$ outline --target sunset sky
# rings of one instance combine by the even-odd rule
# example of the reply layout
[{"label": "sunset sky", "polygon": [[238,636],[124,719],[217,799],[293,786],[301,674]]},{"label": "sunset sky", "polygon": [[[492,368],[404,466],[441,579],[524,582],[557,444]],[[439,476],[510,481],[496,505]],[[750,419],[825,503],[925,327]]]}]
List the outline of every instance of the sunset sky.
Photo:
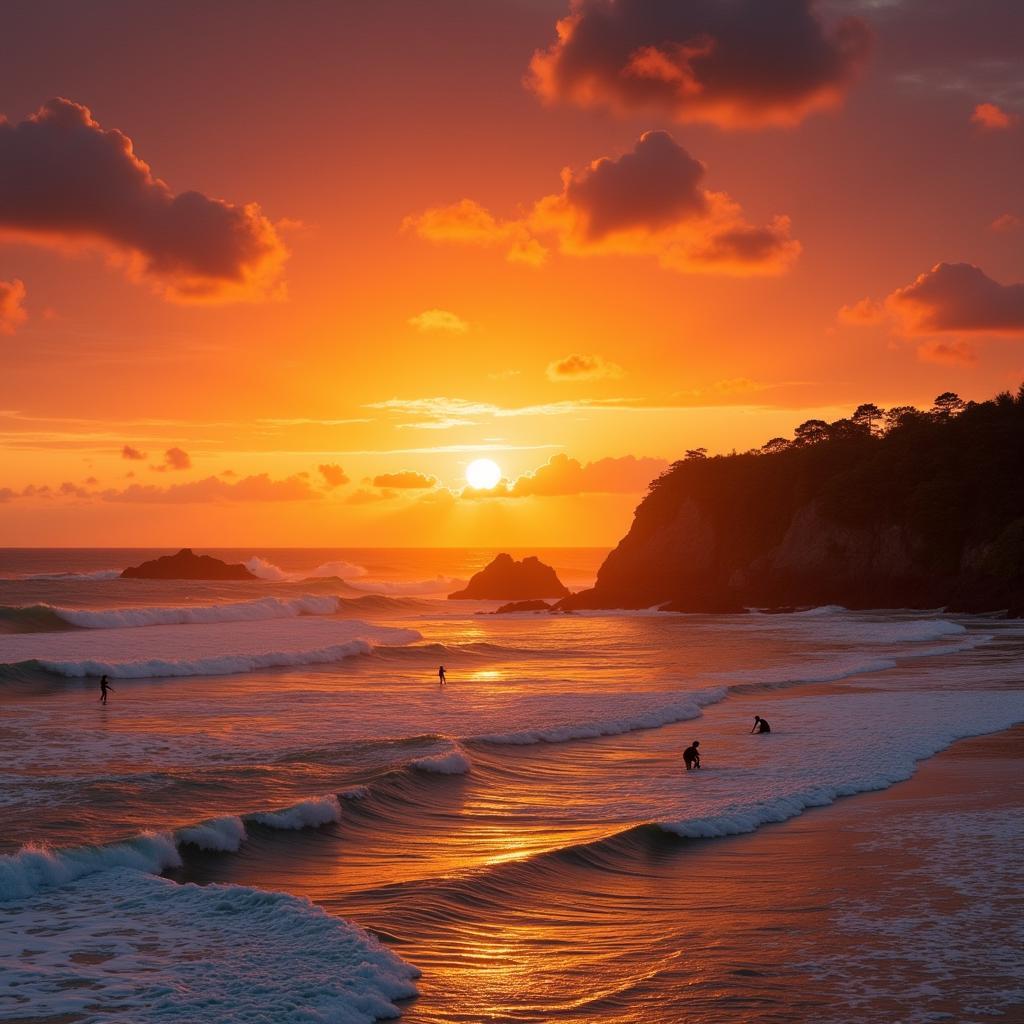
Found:
[{"label": "sunset sky", "polygon": [[[1024,4],[1011,0],[463,0],[320,0],[156,3],[12,1],[4,5],[0,65],[0,545],[613,545],[651,478],[690,448],[744,451],[813,417],[836,420],[861,402],[927,405],[942,390],[978,400],[1024,382]],[[466,489],[465,467],[480,456],[495,460],[506,478],[492,493]]]}]

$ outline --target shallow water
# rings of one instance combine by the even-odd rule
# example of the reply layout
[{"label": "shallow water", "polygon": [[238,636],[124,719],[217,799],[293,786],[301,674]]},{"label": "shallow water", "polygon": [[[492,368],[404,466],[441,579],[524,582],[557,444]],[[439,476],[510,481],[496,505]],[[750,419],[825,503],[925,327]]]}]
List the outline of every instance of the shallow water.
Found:
[{"label": "shallow water", "polygon": [[[282,578],[235,584],[168,584],[81,577],[117,566],[118,553],[51,553],[1,563],[0,655],[2,782],[0,890],[37,923],[79,913],[123,865],[170,873],[176,881],[223,882],[295,894],[372,930],[423,971],[420,998],[404,1008],[412,1021],[721,1021],[829,1019],[837,1004],[800,988],[809,969],[803,931],[804,968],[769,980],[743,966],[770,937],[774,963],[787,963],[785,934],[760,935],[755,919],[731,936],[736,972],[721,974],[722,950],[696,956],[705,918],[735,900],[735,886],[700,893],[689,876],[694,840],[746,833],[849,795],[892,786],[959,737],[999,731],[1024,718],[1019,661],[1024,630],[1018,622],[917,612],[850,613],[837,608],[793,615],[690,616],[657,613],[491,616],[494,606],[379,590],[468,575],[490,553],[414,552],[402,552],[234,553],[280,566]],[[547,558],[584,585],[601,552],[555,552]],[[700,738],[704,769],[683,773],[679,753]],[[109,671],[115,689],[106,708],[97,703],[95,672]],[[66,1013],[61,997],[37,979],[36,1004]],[[281,940],[298,957],[310,956],[301,927]],[[356,574],[343,583],[315,571],[341,562]],[[755,712],[772,721],[771,736],[748,734]],[[247,1020],[245,999],[228,1012],[209,1020]],[[27,841],[49,843],[47,855],[17,852]],[[398,999],[405,980],[377,986]],[[148,830],[168,835],[139,844],[135,837]],[[448,686],[437,685],[437,664],[448,667]],[[704,859],[726,842],[699,843]],[[26,578],[65,570],[79,577]]]}]

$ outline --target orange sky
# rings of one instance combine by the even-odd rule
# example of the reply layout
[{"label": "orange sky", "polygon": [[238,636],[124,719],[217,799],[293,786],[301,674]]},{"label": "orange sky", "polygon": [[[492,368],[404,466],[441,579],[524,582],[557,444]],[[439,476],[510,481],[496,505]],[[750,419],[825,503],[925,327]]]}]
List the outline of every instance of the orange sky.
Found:
[{"label": "orange sky", "polygon": [[[0,545],[584,545],[616,542],[651,474],[692,447],[746,450],[812,417],[837,419],[861,402],[925,405],[947,388],[977,400],[1024,381],[1023,8],[1007,0],[864,0],[671,3],[639,0],[467,0],[144,5],[10,2],[0,47],[0,380]],[[509,481],[493,497],[465,494],[465,465],[480,454],[495,459]]]}]

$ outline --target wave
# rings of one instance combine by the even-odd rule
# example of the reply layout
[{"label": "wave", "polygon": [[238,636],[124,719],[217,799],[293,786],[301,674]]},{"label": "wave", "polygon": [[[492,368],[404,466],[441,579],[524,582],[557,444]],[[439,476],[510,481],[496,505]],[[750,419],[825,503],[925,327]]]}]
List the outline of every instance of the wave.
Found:
[{"label": "wave", "polygon": [[500,745],[528,745],[540,743],[555,743],[622,734],[634,731],[658,728],[669,724],[699,718],[704,707],[724,700],[729,692],[725,686],[691,693],[663,705],[620,717],[612,717],[552,726],[537,727],[501,733],[482,734],[471,738],[473,742]]},{"label": "wave", "polygon": [[4,920],[5,988],[0,1011],[20,1019],[99,1020],[129,1020],[136,1024],[156,1024],[170,1020],[202,1024],[242,1024],[258,1020],[293,1024],[302,1021],[366,1024],[400,1015],[395,1001],[415,996],[419,972],[355,924],[332,916],[302,897],[234,885],[181,884],[121,867],[64,888],[60,902],[29,900],[13,907]]},{"label": "wave", "polygon": [[394,580],[360,580],[355,583],[349,583],[352,589],[372,594],[399,596],[425,596],[442,594],[446,595],[465,586],[467,581],[463,579],[439,575],[430,579],[410,581]]},{"label": "wave", "polygon": [[62,582],[75,581],[105,581],[120,578],[122,569],[105,569],[88,572],[64,572],[25,574],[16,578],[23,581],[58,581]]},{"label": "wave", "polygon": [[110,629],[167,625],[254,621],[310,615],[330,615],[339,612],[344,599],[330,596],[304,595],[293,599],[269,597],[247,601],[200,606],[145,607],[100,610],[66,608],[44,604],[28,606],[0,607],[0,621],[36,628],[65,629],[69,626],[85,629]]},{"label": "wave", "polygon": [[364,567],[342,560],[337,560],[324,563],[310,570],[290,571],[282,569],[276,565],[258,556],[253,556],[243,563],[249,572],[261,579],[277,582],[291,582],[312,579],[332,578],[347,579],[365,576],[367,571]]},{"label": "wave", "polygon": [[310,827],[317,827],[338,821],[341,817],[341,806],[335,794],[322,797],[309,799],[282,811],[272,812],[260,812],[247,816],[247,820],[271,828],[285,830],[295,830]]},{"label": "wave", "polygon": [[[423,638],[416,630],[369,624],[360,620],[313,619],[305,622],[228,623],[213,632],[203,627],[155,625],[145,629],[114,630],[48,635],[44,645],[39,634],[8,637],[4,642],[8,655],[22,653],[22,659],[0,665],[0,680],[32,679],[43,673],[70,678],[104,675],[122,679],[236,674],[263,669],[333,663],[372,652],[378,645],[411,644]],[[178,650],[191,650],[191,657],[176,657]]]},{"label": "wave", "polygon": [[469,773],[472,765],[468,755],[456,744],[451,750],[418,758],[411,761],[409,767],[415,770],[434,774],[449,775],[460,775]]}]

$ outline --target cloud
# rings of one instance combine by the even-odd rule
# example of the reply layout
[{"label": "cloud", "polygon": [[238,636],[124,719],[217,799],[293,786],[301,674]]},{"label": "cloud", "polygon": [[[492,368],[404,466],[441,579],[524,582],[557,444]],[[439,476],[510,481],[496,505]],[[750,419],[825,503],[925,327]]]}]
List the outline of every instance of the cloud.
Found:
[{"label": "cloud", "polygon": [[886,319],[886,310],[882,304],[866,297],[853,304],[843,306],[838,310],[837,319],[842,323],[854,326],[868,326],[880,324]]},{"label": "cloud", "polygon": [[569,13],[556,23],[557,40],[550,48],[534,53],[526,83],[545,101],[608,108],[625,115],[641,112],[665,113],[679,122],[705,122],[728,128],[796,124],[812,112],[838,105],[866,58],[872,37],[867,24],[859,18],[845,18],[828,30],[817,17],[814,0],[729,0],[686,0],[571,0]]},{"label": "cloud", "polygon": [[448,206],[431,208],[418,215],[407,217],[403,223],[403,229],[414,231],[419,237],[436,242],[451,242],[502,248],[509,262],[520,263],[536,267],[542,265],[548,257],[548,251],[530,232],[523,220],[500,220],[474,200],[464,199]]},{"label": "cloud", "polygon": [[939,263],[908,286],[895,290],[886,300],[886,307],[901,323],[908,334],[929,334],[947,332],[959,332],[1001,334],[1024,334],[1024,283],[1003,285],[990,278],[977,266],[967,263]]},{"label": "cloud", "polygon": [[434,308],[425,311],[409,319],[408,323],[421,332],[437,331],[464,334],[469,330],[469,324],[455,313],[446,310]]},{"label": "cloud", "polygon": [[1019,121],[1019,116],[1005,111],[995,103],[985,102],[975,106],[970,119],[973,124],[986,131],[1005,131],[1015,126]]},{"label": "cloud", "polygon": [[602,356],[574,353],[562,359],[554,361],[547,366],[546,375],[552,381],[588,380],[621,377],[623,372],[617,364],[604,360]]},{"label": "cloud", "polygon": [[359,505],[370,504],[393,499],[396,495],[393,491],[385,490],[374,491],[364,488],[360,488],[346,497],[345,503],[351,505]]},{"label": "cloud", "polygon": [[139,461],[147,459],[147,454],[125,443],[121,452],[121,457],[126,460]]},{"label": "cloud", "polygon": [[55,247],[100,246],[136,278],[143,277],[156,284],[166,298],[179,301],[224,301],[259,298],[272,293],[287,253],[273,226],[255,204],[240,206],[193,191],[176,194],[134,153],[131,139],[116,129],[103,129],[85,106],[60,98],[48,100],[35,114],[16,124],[0,117],[0,234]]},{"label": "cloud", "polygon": [[321,464],[317,467],[324,480],[326,486],[331,489],[344,485],[349,479],[339,464]]},{"label": "cloud", "polygon": [[181,504],[204,503],[227,501],[256,502],[293,501],[319,498],[320,494],[313,488],[307,479],[297,475],[275,481],[265,473],[243,478],[232,484],[213,476],[199,480],[162,487],[134,484],[121,491],[113,490],[102,492],[102,498],[110,502]]},{"label": "cloud", "polygon": [[27,312],[24,307],[24,301],[26,294],[25,286],[21,280],[15,279],[10,281],[0,281],[0,334],[12,334],[27,318]]},{"label": "cloud", "polygon": [[935,363],[943,365],[972,366],[976,364],[978,359],[976,348],[972,343],[966,340],[960,339],[951,341],[941,341],[935,340],[923,343],[917,347],[917,354],[920,361]]},{"label": "cloud", "polygon": [[[500,221],[470,199],[447,209],[471,206],[477,219],[505,226],[498,232],[423,230],[423,224],[436,210],[411,219],[421,236],[430,240],[504,246],[521,246],[523,237],[552,237],[563,253],[578,256],[602,254],[638,255],[655,258],[662,267],[682,272],[698,272],[739,275],[774,274],[785,271],[800,253],[800,243],[791,238],[789,218],[777,215],[766,225],[753,225],[745,220],[741,207],[729,195],[703,188],[705,168],[665,131],[644,132],[631,151],[616,157],[600,157],[581,170],[563,169],[561,192],[543,197],[517,221]],[[512,223],[518,226],[514,236],[509,230]]]},{"label": "cloud", "polygon": [[650,482],[668,467],[668,461],[654,458],[639,458],[633,455],[606,458],[584,464],[564,454],[558,454],[551,457],[547,463],[511,482],[504,480],[493,489],[485,490],[466,488],[461,493],[464,498],[506,498],[563,496],[590,493],[639,493],[645,490]]},{"label": "cloud", "polygon": [[1004,213],[991,222],[990,229],[998,233],[1010,233],[1021,229],[1024,225],[1024,218],[1011,213]]},{"label": "cloud", "polygon": [[435,477],[410,470],[393,473],[387,473],[378,475],[373,478],[373,485],[380,488],[411,489],[428,489],[433,487],[438,483]]},{"label": "cloud", "polygon": [[[395,398],[368,404],[368,407],[420,418],[414,422],[396,424],[400,428],[435,429],[477,425],[481,418],[490,417],[499,419],[517,417],[565,415],[577,413],[585,409],[615,407],[624,400],[614,398],[590,400],[564,401],[525,406],[500,406],[496,404],[441,396],[412,399]],[[505,444],[462,446],[458,450],[503,450],[511,447],[506,445]],[[403,449],[393,453],[416,454],[421,449]]]},{"label": "cloud", "polygon": [[[150,468],[158,472],[177,471],[183,471],[191,468],[192,463],[189,454],[179,447],[172,447],[165,451],[163,464],[158,466],[151,466]],[[124,456],[124,449],[121,454]]]}]

